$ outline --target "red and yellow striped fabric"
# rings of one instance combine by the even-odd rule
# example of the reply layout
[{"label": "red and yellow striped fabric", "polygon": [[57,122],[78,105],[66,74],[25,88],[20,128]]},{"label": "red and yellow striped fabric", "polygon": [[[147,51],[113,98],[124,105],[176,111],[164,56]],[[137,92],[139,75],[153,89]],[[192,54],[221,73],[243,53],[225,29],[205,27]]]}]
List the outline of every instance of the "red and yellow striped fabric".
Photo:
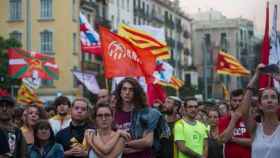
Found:
[{"label": "red and yellow striped fabric", "polygon": [[25,84],[22,84],[19,90],[18,89],[17,101],[19,104],[26,105],[34,104],[41,107],[43,106],[43,102],[40,100],[39,99],[37,95],[34,90],[29,89]]},{"label": "red and yellow striped fabric", "polygon": [[118,31],[118,34],[123,37],[130,41],[133,45],[139,48],[143,49],[147,51],[151,51],[153,55],[155,55],[157,59],[169,59],[170,57],[169,49],[166,43],[167,42],[163,42],[156,39],[147,33],[135,28],[131,27],[128,26],[124,24],[120,24]]},{"label": "red and yellow striped fabric", "polygon": [[227,53],[220,51],[220,53],[218,55],[217,63],[216,68],[216,72],[220,74],[224,74],[236,76],[242,76],[249,75],[250,73],[250,71],[248,70],[242,65],[240,63],[235,57]]},{"label": "red and yellow striped fabric", "polygon": [[172,76],[170,82],[166,83],[168,82],[163,82],[161,81],[155,82],[160,85],[165,86],[171,87],[177,90],[179,90],[184,84],[184,82],[183,81],[179,79],[174,76]]}]

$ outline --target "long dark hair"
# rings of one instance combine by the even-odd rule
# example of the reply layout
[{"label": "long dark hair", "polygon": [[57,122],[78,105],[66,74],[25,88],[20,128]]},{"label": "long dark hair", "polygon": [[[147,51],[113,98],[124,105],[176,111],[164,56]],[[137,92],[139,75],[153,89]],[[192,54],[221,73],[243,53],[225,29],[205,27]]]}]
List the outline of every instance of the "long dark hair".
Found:
[{"label": "long dark hair", "polygon": [[146,103],[146,98],[145,93],[143,89],[136,79],[130,78],[125,78],[117,85],[116,92],[116,97],[117,101],[116,105],[116,109],[120,111],[122,110],[122,107],[123,101],[121,97],[121,90],[124,84],[124,83],[128,83],[132,85],[133,87],[133,97],[132,101],[136,109],[141,109],[147,106]]},{"label": "long dark hair", "polygon": [[49,120],[39,120],[35,125],[33,131],[34,129],[34,144],[35,146],[40,147],[40,140],[37,136],[38,131],[43,128],[48,128],[50,132],[50,138],[48,140],[50,141],[47,143],[51,144],[54,144],[55,142],[55,138],[54,133],[51,127],[49,122],[47,121]]}]

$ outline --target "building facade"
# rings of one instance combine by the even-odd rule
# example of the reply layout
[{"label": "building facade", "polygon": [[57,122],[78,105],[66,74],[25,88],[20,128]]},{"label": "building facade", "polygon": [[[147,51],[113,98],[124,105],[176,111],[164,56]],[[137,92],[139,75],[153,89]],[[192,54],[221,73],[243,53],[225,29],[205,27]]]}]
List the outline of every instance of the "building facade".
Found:
[{"label": "building facade", "polygon": [[147,25],[160,28],[162,27],[164,28],[165,36],[166,41],[170,49],[171,54],[171,58],[168,62],[175,67],[175,75],[181,79],[185,80],[185,76],[190,74],[189,72],[191,65],[188,64],[188,55],[191,49],[191,40],[190,36],[191,26],[191,20],[188,15],[183,12],[179,6],[179,0],[172,1],[168,0],[134,0],[133,11],[134,9],[133,25]]},{"label": "building facade", "polygon": [[38,91],[38,93],[44,101],[53,99],[57,95],[61,93],[70,97],[74,97],[78,89],[75,87],[74,78],[71,70],[77,67],[80,67],[80,62],[79,31],[79,10],[80,0],[38,0],[34,1],[30,0],[7,0],[3,1],[0,1],[0,36],[7,38],[11,37],[16,39],[22,43],[24,49],[43,53],[54,57],[59,67],[59,80],[48,81],[44,80],[41,87]]},{"label": "building facade", "polygon": [[247,77],[230,77],[226,75],[220,75],[215,73],[215,68],[217,53],[221,50],[231,54],[237,58],[248,70],[253,70],[258,60],[256,60],[258,55],[254,50],[256,42],[254,34],[254,26],[252,21],[246,19],[240,18],[229,19],[224,16],[220,13],[211,9],[210,11],[199,13],[193,16],[195,18],[192,24],[192,47],[193,55],[195,66],[198,70],[199,78],[200,85],[203,85],[204,91],[204,95],[208,98],[214,98],[223,99],[223,92],[222,88],[224,85],[230,90],[238,88],[244,88],[247,81]]}]

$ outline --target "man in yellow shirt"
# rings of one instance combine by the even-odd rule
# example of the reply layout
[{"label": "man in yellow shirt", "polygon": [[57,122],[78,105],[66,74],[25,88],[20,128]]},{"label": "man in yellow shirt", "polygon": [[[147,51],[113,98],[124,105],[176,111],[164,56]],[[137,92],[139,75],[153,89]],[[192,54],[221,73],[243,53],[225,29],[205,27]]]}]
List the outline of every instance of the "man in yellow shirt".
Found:
[{"label": "man in yellow shirt", "polygon": [[198,111],[197,106],[198,108],[198,103],[196,99],[197,98],[186,98],[184,102],[184,115],[182,119],[177,121],[174,128],[174,138],[176,146],[178,150],[177,158],[206,158],[207,156],[207,132],[204,124],[200,122],[195,119],[196,116]]}]

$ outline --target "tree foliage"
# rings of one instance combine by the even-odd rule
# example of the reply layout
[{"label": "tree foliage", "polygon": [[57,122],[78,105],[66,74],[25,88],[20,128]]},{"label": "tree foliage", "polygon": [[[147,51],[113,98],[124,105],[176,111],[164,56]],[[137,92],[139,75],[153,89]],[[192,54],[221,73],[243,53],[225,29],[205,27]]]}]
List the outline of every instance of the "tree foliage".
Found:
[{"label": "tree foliage", "polygon": [[0,88],[6,89],[10,91],[12,85],[18,85],[22,82],[20,80],[12,78],[9,76],[8,75],[8,70],[9,62],[7,54],[7,49],[10,48],[17,48],[21,47],[21,43],[14,39],[4,39],[4,38],[0,36],[0,72]]}]

